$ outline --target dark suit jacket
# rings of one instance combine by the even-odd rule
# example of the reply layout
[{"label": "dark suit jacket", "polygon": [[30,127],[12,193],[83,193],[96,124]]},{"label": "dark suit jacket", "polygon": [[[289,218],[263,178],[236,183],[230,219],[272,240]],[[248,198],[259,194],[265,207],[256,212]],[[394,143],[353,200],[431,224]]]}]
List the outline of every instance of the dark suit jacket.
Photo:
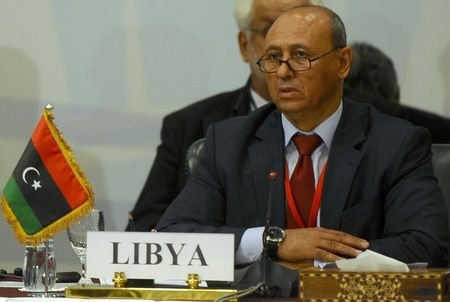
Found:
[{"label": "dark suit jacket", "polygon": [[141,193],[132,212],[137,231],[148,231],[154,227],[166,209],[179,193],[186,182],[185,163],[186,151],[193,142],[205,136],[207,127],[212,123],[235,116],[248,114],[252,100],[250,92],[250,80],[245,86],[236,90],[219,94],[197,102],[166,116],[163,120],[161,135],[161,143],[158,147],[154,162]]},{"label": "dark suit jacket", "polygon": [[431,136],[431,140],[433,144],[450,144],[450,119],[441,116],[433,113],[400,104],[397,109],[395,116],[399,117],[412,122],[414,125],[425,127],[429,131]]},{"label": "dark suit jacket", "polygon": [[[425,129],[414,126],[408,122],[382,114],[374,108],[366,104],[344,100],[342,117],[336,130],[329,155],[320,214],[321,227],[341,230],[369,240],[370,249],[408,263],[420,261],[428,262],[432,266],[445,266],[447,262],[447,212],[442,193],[438,186],[432,169],[429,135]],[[272,224],[285,227],[285,200],[283,183],[284,151],[283,132],[280,112],[271,103],[245,117],[240,117],[214,124],[209,128],[203,153],[193,174],[180,194],[168,209],[156,227],[164,231],[234,233],[237,247],[245,230],[251,227],[263,226],[267,209],[268,187],[267,173],[275,169],[280,177],[275,186],[272,210]]]},{"label": "dark suit jacket", "polygon": [[354,100],[368,103],[374,106],[382,112],[386,114],[398,117],[409,121],[415,125],[423,127],[429,131],[431,136],[431,140],[433,144],[450,144],[450,119],[427,111],[396,103],[390,100],[384,98],[379,95],[358,89],[345,89],[344,95]]}]

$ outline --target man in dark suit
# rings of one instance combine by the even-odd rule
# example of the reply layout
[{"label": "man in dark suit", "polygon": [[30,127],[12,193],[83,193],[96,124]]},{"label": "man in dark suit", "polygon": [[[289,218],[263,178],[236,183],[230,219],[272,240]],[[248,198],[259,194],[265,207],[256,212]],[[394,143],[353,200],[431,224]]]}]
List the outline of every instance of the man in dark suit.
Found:
[{"label": "man in dark suit", "polygon": [[[283,12],[293,7],[306,4],[322,2],[317,0],[289,0],[285,1],[271,0],[236,0],[235,18],[239,27],[238,41],[243,61],[249,64],[251,73],[250,78],[245,86],[237,90],[226,92],[207,98],[168,115],[164,118],[161,133],[161,143],[158,147],[156,157],[145,184],[132,212],[136,231],[149,231],[154,227],[166,209],[181,190],[186,181],[185,156],[190,145],[197,140],[204,137],[209,124],[234,116],[245,115],[270,100],[269,92],[262,73],[256,64],[257,59],[262,55],[265,34],[275,19]],[[126,230],[131,230],[129,225]]]},{"label": "man in dark suit", "polygon": [[425,127],[430,133],[432,143],[446,144],[450,143],[450,119],[427,111],[400,104],[400,90],[394,65],[391,59],[379,49],[372,45],[365,43],[354,42],[350,45],[353,51],[353,60],[350,72],[344,83],[344,95],[357,101],[369,103],[384,113],[407,120],[418,126]]},{"label": "man in dark suit", "polygon": [[[239,117],[211,125],[206,136],[206,143],[195,171],[180,194],[168,209],[157,225],[157,230],[166,231],[235,233],[236,263],[247,263],[257,260],[265,245],[270,256],[290,267],[310,266],[313,260],[332,261],[343,258],[354,257],[367,248],[405,262],[427,262],[434,267],[447,265],[447,213],[443,197],[433,173],[428,132],[405,121],[385,115],[369,105],[342,99],[343,83],[351,64],[351,49],[346,46],[345,26],[335,13],[324,7],[310,6],[293,9],[279,17],[267,34],[264,55],[258,62],[262,70],[267,73],[268,85],[274,104],[269,104],[244,117]],[[273,185],[270,227],[264,227],[269,193],[267,176],[272,169],[278,173],[278,179]],[[306,197],[307,188],[297,196],[297,187],[306,185],[313,177],[313,196]],[[317,141],[314,151],[309,150],[305,141]],[[298,199],[312,204],[306,213]],[[298,172],[297,167],[311,172]]]}]

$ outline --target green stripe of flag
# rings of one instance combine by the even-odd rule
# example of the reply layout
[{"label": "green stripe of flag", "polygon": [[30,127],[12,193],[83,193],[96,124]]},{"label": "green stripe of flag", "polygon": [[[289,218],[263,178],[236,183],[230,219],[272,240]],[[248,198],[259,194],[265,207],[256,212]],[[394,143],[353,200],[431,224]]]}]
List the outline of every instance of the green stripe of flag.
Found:
[{"label": "green stripe of flag", "polygon": [[22,227],[27,234],[34,234],[41,230],[43,227],[36,216],[32,210],[29,206],[27,201],[23,195],[13,177],[11,176],[8,181],[3,191],[6,201],[20,223]]}]

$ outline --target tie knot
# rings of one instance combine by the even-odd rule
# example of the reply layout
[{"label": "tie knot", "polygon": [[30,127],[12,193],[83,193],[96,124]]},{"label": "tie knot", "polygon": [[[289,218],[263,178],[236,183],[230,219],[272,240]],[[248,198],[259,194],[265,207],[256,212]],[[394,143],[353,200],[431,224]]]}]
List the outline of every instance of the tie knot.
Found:
[{"label": "tie knot", "polygon": [[321,144],[322,140],[318,135],[303,135],[297,134],[292,137],[293,141],[296,146],[299,153],[299,154],[303,155],[310,156],[317,147]]}]

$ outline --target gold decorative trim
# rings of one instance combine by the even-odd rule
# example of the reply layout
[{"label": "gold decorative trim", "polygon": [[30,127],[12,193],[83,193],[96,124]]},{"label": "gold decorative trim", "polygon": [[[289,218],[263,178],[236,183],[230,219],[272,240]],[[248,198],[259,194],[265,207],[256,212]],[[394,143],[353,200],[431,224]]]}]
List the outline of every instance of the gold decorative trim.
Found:
[{"label": "gold decorative trim", "polygon": [[81,185],[88,196],[87,200],[64,216],[53,222],[35,234],[27,234],[20,224],[5,198],[6,197],[2,194],[1,200],[1,206],[3,214],[8,222],[10,224],[17,239],[22,244],[37,245],[49,239],[75,222],[79,220],[95,207],[94,200],[94,192],[91,185],[82,169],[78,164],[71,148],[65,140],[57,127],[54,123],[54,116],[52,112],[53,106],[47,105],[43,111],[42,116],[38,123],[43,119],[48,127],[51,134],[76,178]]},{"label": "gold decorative trim", "polygon": [[[225,295],[235,293],[238,291],[234,289],[211,289],[207,288],[203,289],[173,288],[117,288],[110,286],[101,286],[97,285],[93,286],[84,286],[84,287],[77,285],[78,286],[68,287],[65,291],[65,296],[71,298],[113,298],[136,299],[163,300],[183,300],[206,301],[210,301]],[[236,299],[229,301],[238,301]]]}]

